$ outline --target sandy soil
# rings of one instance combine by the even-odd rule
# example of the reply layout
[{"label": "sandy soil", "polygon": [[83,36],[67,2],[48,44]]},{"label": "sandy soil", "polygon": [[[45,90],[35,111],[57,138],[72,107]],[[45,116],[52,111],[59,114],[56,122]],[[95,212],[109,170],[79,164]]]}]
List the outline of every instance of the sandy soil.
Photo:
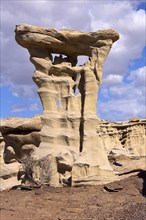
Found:
[{"label": "sandy soil", "polygon": [[1,220],[59,220],[126,220],[146,220],[146,172],[142,172],[142,175],[137,176],[133,176],[117,182],[115,182],[101,186],[89,186],[74,188],[56,188],[45,186],[38,189],[34,189],[30,191],[26,190],[15,189],[1,192],[1,207],[0,212]]}]

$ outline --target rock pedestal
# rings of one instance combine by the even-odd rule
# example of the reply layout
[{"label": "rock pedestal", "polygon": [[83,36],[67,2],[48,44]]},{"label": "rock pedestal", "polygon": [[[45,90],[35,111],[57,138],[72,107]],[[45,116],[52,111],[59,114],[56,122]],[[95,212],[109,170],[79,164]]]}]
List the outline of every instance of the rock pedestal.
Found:
[{"label": "rock pedestal", "polygon": [[[102,81],[102,70],[104,62],[114,42],[119,39],[118,33],[112,30],[107,30],[87,33],[78,31],[68,30],[61,30],[61,31],[27,25],[17,25],[15,30],[16,34],[16,41],[23,47],[27,48],[30,54],[30,60],[34,65],[36,69],[33,76],[34,81],[38,86],[38,91],[43,107],[42,121],[41,140],[40,146],[31,154],[32,162],[32,176],[35,181],[43,184],[47,184],[55,186],[66,185],[71,185],[73,186],[87,184],[97,184],[110,181],[114,176],[112,169],[110,165],[102,142],[96,133],[97,120],[96,113],[96,104],[98,91],[98,87]],[[85,55],[89,57],[88,61],[83,66],[77,66],[77,61],[79,55]],[[48,167],[46,170],[44,165]]]}]

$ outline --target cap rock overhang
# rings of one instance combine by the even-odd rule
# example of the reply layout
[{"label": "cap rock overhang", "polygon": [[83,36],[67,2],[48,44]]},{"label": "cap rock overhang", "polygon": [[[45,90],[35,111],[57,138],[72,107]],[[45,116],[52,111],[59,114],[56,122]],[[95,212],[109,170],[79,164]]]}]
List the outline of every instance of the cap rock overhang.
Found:
[{"label": "cap rock overhang", "polygon": [[100,30],[93,32],[84,32],[73,30],[58,30],[51,28],[46,28],[33,26],[26,24],[19,24],[21,25],[16,25],[15,34],[16,32],[16,39],[17,43],[21,45],[22,47],[29,48],[33,45],[33,47],[35,46],[38,48],[44,48],[44,47],[48,49],[50,53],[57,53],[67,55],[71,55],[71,54],[76,56],[80,55],[84,55],[91,56],[91,47],[99,47],[99,48],[108,44],[112,44],[113,43],[119,39],[119,33],[111,29],[105,30]]}]

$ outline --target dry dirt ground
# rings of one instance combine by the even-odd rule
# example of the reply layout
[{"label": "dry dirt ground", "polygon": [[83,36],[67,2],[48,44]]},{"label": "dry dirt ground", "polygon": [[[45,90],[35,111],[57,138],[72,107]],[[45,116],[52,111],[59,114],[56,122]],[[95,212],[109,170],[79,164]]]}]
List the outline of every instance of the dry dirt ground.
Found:
[{"label": "dry dirt ground", "polygon": [[1,220],[69,220],[137,220],[146,220],[146,172],[142,172],[141,174],[127,178],[117,182],[115,182],[101,186],[89,186],[74,188],[56,188],[45,186],[38,189],[34,189],[30,191],[26,190],[15,189],[1,192],[1,207],[0,211],[1,215]]}]

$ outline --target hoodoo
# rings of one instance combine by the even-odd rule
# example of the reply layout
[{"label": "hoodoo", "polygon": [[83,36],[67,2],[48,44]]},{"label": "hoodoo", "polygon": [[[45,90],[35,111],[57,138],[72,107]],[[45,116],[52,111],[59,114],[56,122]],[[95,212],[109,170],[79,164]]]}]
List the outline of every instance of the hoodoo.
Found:
[{"label": "hoodoo", "polygon": [[[105,30],[93,32],[83,32],[71,30],[62,30],[50,29],[23,24],[15,26],[16,40],[22,47],[27,48],[30,54],[30,60],[34,65],[36,69],[33,76],[34,81],[38,87],[38,91],[43,107],[41,137],[40,145],[34,150],[30,157],[31,175],[34,182],[38,184],[46,184],[54,186],[70,185],[74,186],[86,184],[93,185],[109,182],[116,177],[110,165],[103,142],[96,132],[97,123],[96,108],[96,104],[98,93],[98,87],[102,82],[102,71],[104,63],[111,48],[113,43],[119,39],[119,34],[112,30]],[[81,54],[89,57],[88,61],[83,65],[77,66],[78,58]],[[23,181],[26,185],[28,180]]]}]

